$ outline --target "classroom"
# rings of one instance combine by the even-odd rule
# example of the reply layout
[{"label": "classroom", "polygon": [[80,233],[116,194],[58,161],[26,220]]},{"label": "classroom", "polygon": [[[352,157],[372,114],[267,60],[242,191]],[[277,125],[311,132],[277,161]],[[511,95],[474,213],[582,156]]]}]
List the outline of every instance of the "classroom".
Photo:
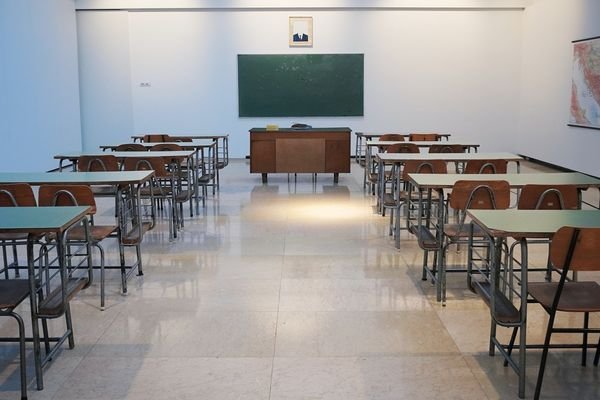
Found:
[{"label": "classroom", "polygon": [[0,0],[0,16],[0,399],[334,399],[600,399],[600,160],[600,3],[596,0],[235,0]]}]

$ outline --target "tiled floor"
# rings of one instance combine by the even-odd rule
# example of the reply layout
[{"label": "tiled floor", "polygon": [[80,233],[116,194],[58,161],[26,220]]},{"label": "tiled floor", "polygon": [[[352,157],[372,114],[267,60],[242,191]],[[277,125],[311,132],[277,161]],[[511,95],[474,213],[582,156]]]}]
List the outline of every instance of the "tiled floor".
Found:
[{"label": "tiled floor", "polygon": [[[517,378],[510,368],[504,368],[499,357],[488,357],[489,309],[465,287],[464,275],[450,276],[447,307],[436,304],[433,285],[421,280],[421,253],[414,239],[403,233],[402,251],[396,250],[387,232],[387,219],[373,213],[373,198],[362,191],[362,169],[353,163],[351,175],[341,175],[339,185],[333,185],[331,176],[320,175],[315,185],[306,173],[289,182],[287,175],[271,175],[268,185],[261,185],[259,176],[250,176],[246,161],[235,160],[222,172],[222,189],[215,199],[209,199],[204,215],[188,219],[179,239],[169,244],[165,221],[145,238],[144,254],[145,276],[131,278],[129,296],[120,296],[118,275],[110,273],[106,312],[99,311],[98,287],[91,287],[72,302],[77,348],[63,351],[45,371],[45,390],[35,391],[31,356],[29,360],[30,399],[161,399],[275,399],[517,399]],[[578,352],[553,351],[550,356],[542,398],[563,399],[600,399],[600,369],[580,366]],[[18,399],[18,368],[16,345],[0,345],[0,399]],[[541,340],[546,320],[544,313],[532,305],[529,330],[532,340]],[[527,397],[532,396],[540,353],[528,353]],[[12,322],[1,320],[0,335],[14,332]],[[579,317],[566,317],[560,323],[579,324]],[[101,212],[108,219],[113,212],[106,206]],[[115,254],[113,245],[107,246],[108,253]],[[600,318],[594,317],[592,322],[600,326]],[[453,252],[454,259],[465,256]]]}]

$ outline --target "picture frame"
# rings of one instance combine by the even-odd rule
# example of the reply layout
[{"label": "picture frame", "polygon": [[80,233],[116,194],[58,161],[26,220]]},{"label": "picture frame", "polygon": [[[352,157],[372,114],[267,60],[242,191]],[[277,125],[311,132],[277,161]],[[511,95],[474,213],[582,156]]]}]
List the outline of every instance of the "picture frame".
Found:
[{"label": "picture frame", "polygon": [[595,60],[600,59],[600,36],[573,41],[572,87],[571,92],[570,115],[567,126],[600,130],[600,66]]},{"label": "picture frame", "polygon": [[290,16],[289,19],[289,47],[313,47],[313,18],[309,16]]}]

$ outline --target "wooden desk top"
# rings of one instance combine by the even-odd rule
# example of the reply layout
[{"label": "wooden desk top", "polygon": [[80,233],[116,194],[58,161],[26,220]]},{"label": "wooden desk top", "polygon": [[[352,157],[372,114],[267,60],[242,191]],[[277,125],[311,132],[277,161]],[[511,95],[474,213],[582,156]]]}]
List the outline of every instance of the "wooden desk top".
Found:
[{"label": "wooden desk top", "polygon": [[27,183],[31,185],[54,184],[75,184],[98,185],[135,184],[147,181],[154,175],[154,171],[111,171],[107,172],[58,172],[48,173],[44,172],[24,173],[18,172],[0,173],[0,183]]},{"label": "wooden desk top", "polygon": [[511,187],[518,188],[528,184],[567,185],[575,185],[581,188],[596,187],[600,187],[600,179],[595,178],[584,174],[574,172],[572,173],[545,173],[489,174],[409,174],[409,181],[419,188],[426,189],[438,189],[451,188],[457,180],[504,180],[508,182]]},{"label": "wooden desk top", "polygon": [[600,210],[528,210],[509,209],[505,210],[467,210],[468,215],[491,236],[498,237],[522,236],[530,238],[550,238],[557,230],[563,226],[588,227],[600,227]]},{"label": "wooden desk top", "polygon": [[409,160],[441,160],[450,162],[455,161],[484,160],[505,159],[509,161],[522,161],[523,157],[510,153],[498,152],[500,153],[377,153],[376,156],[378,160],[386,163],[392,163],[403,162]]},{"label": "wooden desk top", "polygon": [[0,232],[5,233],[38,233],[55,232],[59,234],[88,214],[90,207],[86,206],[70,206],[66,207],[0,207]]}]

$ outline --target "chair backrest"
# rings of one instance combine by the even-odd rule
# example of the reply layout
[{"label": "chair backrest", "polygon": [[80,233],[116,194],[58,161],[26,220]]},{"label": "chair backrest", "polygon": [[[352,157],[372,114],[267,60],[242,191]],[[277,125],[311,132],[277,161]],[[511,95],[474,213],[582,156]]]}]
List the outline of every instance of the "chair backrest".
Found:
[{"label": "chair backrest", "polygon": [[565,209],[579,209],[579,197],[578,188],[573,185],[525,185],[521,189],[517,205],[519,209],[544,209],[549,210],[554,209],[558,210]]},{"label": "chair backrest", "polygon": [[193,142],[193,140],[191,137],[177,136],[171,136],[170,139],[175,142]]},{"label": "chair backrest", "polygon": [[92,172],[115,171],[119,171],[119,164],[117,159],[115,156],[106,154],[108,155],[81,156],[78,158],[77,165],[78,171],[85,172]]},{"label": "chair backrest", "polygon": [[173,143],[159,143],[149,148],[150,151],[182,151],[183,149],[181,146]]},{"label": "chair backrest", "polygon": [[145,134],[143,138],[143,142],[147,143],[154,142],[167,142],[171,141],[170,135],[166,134]]},{"label": "chair backrest", "polygon": [[387,147],[386,152],[389,153],[420,153],[419,149],[417,145],[413,143],[397,143],[391,145]]},{"label": "chair backrest", "polygon": [[475,209],[505,209],[509,207],[510,201],[510,187],[507,181],[484,181],[460,180],[455,182],[452,189],[450,199],[450,207],[458,210]]},{"label": "chair backrest", "polygon": [[86,185],[41,185],[38,194],[40,206],[90,206],[90,214],[92,215],[96,213],[96,204],[93,193],[90,186]]},{"label": "chair backrest", "polygon": [[[550,260],[555,268],[564,269],[566,266],[569,270],[578,271],[600,271],[600,228],[585,228],[561,227],[553,236],[550,246]],[[571,257],[568,256],[571,252]]]},{"label": "chair backrest", "polygon": [[458,144],[442,144],[436,145],[438,144],[434,145],[429,146],[429,153],[464,153],[466,148],[462,145]]},{"label": "chair backrest", "polygon": [[27,206],[38,206],[32,189],[30,185],[26,183],[18,183],[14,184],[0,184],[0,207]]},{"label": "chair backrest", "polygon": [[165,160],[161,157],[150,157],[146,158],[142,157],[125,158],[124,166],[124,170],[128,171],[149,170],[154,170],[156,178],[166,178],[171,177],[165,166]]},{"label": "chair backrest", "polygon": [[502,174],[507,173],[507,168],[508,160],[469,160],[466,164],[463,172],[469,174]]},{"label": "chair backrest", "polygon": [[125,143],[127,144],[122,144],[116,147],[115,151],[146,151],[146,147],[143,145],[139,143]]},{"label": "chair backrest", "polygon": [[434,173],[447,174],[447,166],[445,161],[441,160],[408,160],[405,161],[402,173],[402,180],[407,182],[409,173]]},{"label": "chair backrest", "polygon": [[380,142],[381,141],[405,141],[404,135],[400,134],[384,134],[379,137]]},{"label": "chair backrest", "polygon": [[412,133],[410,134],[409,135],[409,141],[439,141],[441,138],[441,136],[435,133]]}]

